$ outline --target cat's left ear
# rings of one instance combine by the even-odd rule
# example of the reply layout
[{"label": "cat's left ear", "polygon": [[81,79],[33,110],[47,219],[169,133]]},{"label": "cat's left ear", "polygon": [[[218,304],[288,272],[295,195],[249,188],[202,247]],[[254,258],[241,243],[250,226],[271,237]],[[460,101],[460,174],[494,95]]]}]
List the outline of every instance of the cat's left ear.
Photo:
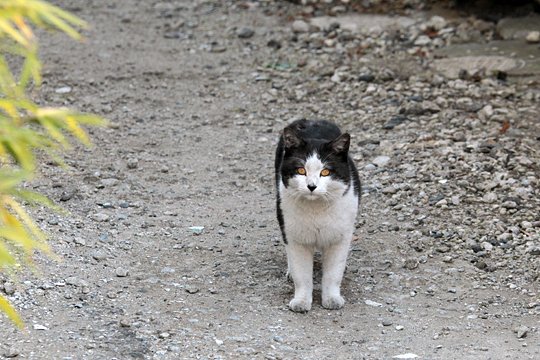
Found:
[{"label": "cat's left ear", "polygon": [[350,136],[348,133],[344,133],[329,143],[329,146],[332,151],[337,154],[347,154],[349,149],[350,143]]},{"label": "cat's left ear", "polygon": [[290,127],[286,127],[283,131],[283,135],[282,133],[284,144],[286,149],[296,148],[297,147],[301,147],[304,143],[304,141],[300,138],[298,136],[294,129]]}]

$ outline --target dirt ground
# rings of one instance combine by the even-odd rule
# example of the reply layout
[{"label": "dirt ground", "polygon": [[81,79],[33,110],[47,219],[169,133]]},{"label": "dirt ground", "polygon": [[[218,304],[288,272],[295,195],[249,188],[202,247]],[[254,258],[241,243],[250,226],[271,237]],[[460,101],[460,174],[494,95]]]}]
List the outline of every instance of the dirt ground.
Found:
[{"label": "dirt ground", "polygon": [[[301,6],[283,2],[97,0],[65,1],[59,4],[92,24],[83,44],[59,35],[43,34],[44,86],[36,95],[46,104],[66,105],[105,116],[113,123],[109,129],[91,129],[94,149],[76,148],[67,155],[68,172],[50,163],[43,165],[41,176],[28,186],[51,197],[72,213],[67,216],[34,210],[60,260],[38,257],[39,274],[20,273],[15,280],[0,280],[1,287],[26,321],[27,331],[21,332],[1,318],[0,357],[36,359],[389,359],[393,357],[431,359],[540,359],[539,233],[540,229],[538,86],[536,82],[498,82],[488,77],[448,80],[430,72],[429,60],[403,48],[398,37],[357,47],[352,57],[331,52],[342,42],[353,41],[345,34],[329,35],[317,45],[315,32],[291,31],[291,20],[304,17]],[[294,289],[285,279],[286,257],[275,217],[273,155],[279,131],[291,120],[304,117],[332,119],[353,135],[352,149],[364,187],[357,231],[343,285],[345,308],[331,312],[320,307],[320,271],[316,271],[313,310],[306,314],[292,313],[287,306]],[[68,93],[54,91],[69,85]],[[371,70],[374,80],[363,72]]]}]

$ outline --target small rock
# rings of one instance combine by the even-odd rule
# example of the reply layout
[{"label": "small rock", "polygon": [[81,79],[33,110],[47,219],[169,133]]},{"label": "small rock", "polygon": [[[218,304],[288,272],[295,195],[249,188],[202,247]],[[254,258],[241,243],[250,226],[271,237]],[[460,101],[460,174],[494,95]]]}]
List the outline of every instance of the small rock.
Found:
[{"label": "small rock", "polygon": [[501,233],[497,238],[498,241],[504,243],[511,241],[513,238],[513,234],[511,233]]},{"label": "small rock", "polygon": [[402,325],[398,325],[394,328],[398,331],[400,331],[404,329],[404,326]]},{"label": "small rock", "polygon": [[540,31],[532,31],[528,33],[526,37],[526,41],[530,43],[539,43],[540,41]]},{"label": "small rock", "polygon": [[398,359],[414,359],[418,358],[418,355],[411,353],[404,353],[406,354],[402,354],[394,356],[391,358]]},{"label": "small rock", "polygon": [[102,179],[100,183],[104,186],[106,187],[110,187],[115,186],[120,182],[118,179],[114,178],[105,178],[107,179]]},{"label": "small rock", "polygon": [[366,305],[376,307],[382,307],[383,305],[383,304],[370,300],[366,300],[364,301]]},{"label": "small rock", "polygon": [[400,115],[399,115],[391,117],[383,126],[383,129],[387,130],[391,130],[392,129],[396,126],[408,120],[406,116]]},{"label": "small rock", "polygon": [[487,251],[492,251],[493,247],[494,246],[490,243],[486,241],[485,241],[481,243],[482,248]]},{"label": "small rock", "polygon": [[74,190],[69,190],[71,191],[66,191],[62,192],[60,199],[60,201],[64,201],[62,202],[68,201],[75,195],[76,191]]},{"label": "small rock", "polygon": [[419,46],[423,46],[427,45],[431,43],[431,39],[427,36],[425,35],[421,35],[415,40],[414,45]]},{"label": "small rock", "polygon": [[138,166],[138,159],[136,158],[131,158],[127,160],[127,168],[130,169],[136,169]]},{"label": "small rock", "polygon": [[514,329],[514,333],[515,332],[518,339],[521,339],[526,337],[528,333],[529,329],[527,326],[522,325]]},{"label": "small rock", "polygon": [[82,238],[77,237],[73,240],[75,244],[82,246],[86,246],[86,241]]},{"label": "small rock", "polygon": [[122,268],[123,267],[119,267],[115,269],[115,273],[117,277],[126,277],[130,274],[129,273],[128,269]]},{"label": "small rock", "polygon": [[405,260],[404,267],[409,270],[413,270],[417,268],[419,264],[419,261],[415,258],[410,258]]},{"label": "small rock", "polygon": [[394,323],[391,320],[387,319],[382,321],[382,325],[386,327],[386,326],[390,326]]},{"label": "small rock", "polygon": [[508,201],[503,202],[502,207],[506,208],[507,209],[516,209],[517,207],[517,203],[513,201],[508,200]]},{"label": "small rock", "polygon": [[279,343],[283,343],[284,341],[283,337],[282,337],[278,335],[277,335],[273,337],[273,340]]},{"label": "small rock", "polygon": [[426,26],[434,30],[439,31],[446,27],[447,23],[447,22],[443,17],[439,16],[432,16],[428,22],[427,21]]},{"label": "small rock", "polygon": [[105,253],[98,250],[92,253],[92,258],[98,261],[101,261],[106,259],[107,257]]},{"label": "small rock", "polygon": [[363,82],[371,82],[375,80],[375,76],[371,74],[360,74],[357,79],[358,81]]},{"label": "small rock", "polygon": [[382,167],[386,165],[390,160],[390,157],[383,155],[375,157],[371,162],[379,167]]},{"label": "small rock", "polygon": [[277,40],[276,39],[272,39],[267,42],[267,46],[269,47],[277,50],[281,48],[282,47],[281,43]]},{"label": "small rock", "polygon": [[190,230],[192,234],[197,235],[203,234],[204,226],[192,226],[188,229]]},{"label": "small rock", "polygon": [[97,214],[93,214],[92,217],[93,220],[99,222],[104,222],[108,221],[110,217],[107,214],[103,213],[95,213]]},{"label": "small rock", "polygon": [[72,88],[68,86],[63,86],[65,87],[62,87],[55,89],[55,92],[58,94],[66,94],[71,92],[72,90]]},{"label": "small rock", "polygon": [[7,282],[3,285],[4,287],[4,292],[8,295],[13,295],[15,292],[15,288],[14,284]]},{"label": "small rock", "polygon": [[34,324],[33,327],[34,330],[47,330],[49,329],[45,326],[38,324]]},{"label": "small rock", "polygon": [[377,167],[373,164],[368,164],[363,168],[367,171],[371,171],[376,169]]},{"label": "small rock", "polygon": [[397,193],[399,189],[395,186],[390,186],[383,188],[382,191],[383,194],[393,194]]},{"label": "small rock", "polygon": [[486,193],[482,198],[484,202],[489,203],[495,203],[493,202],[497,201],[497,194],[492,192],[488,193]]},{"label": "small rock", "polygon": [[246,27],[242,27],[236,31],[236,35],[240,38],[244,39],[251,38],[255,33],[255,32],[252,28]]},{"label": "small rock", "polygon": [[305,33],[309,31],[309,24],[302,20],[296,20],[292,23],[291,27],[294,33]]},{"label": "small rock", "polygon": [[19,356],[20,355],[20,351],[18,349],[11,347],[13,348],[10,348],[4,352],[4,357],[9,358],[14,358]]},{"label": "small rock", "polygon": [[89,284],[85,281],[74,276],[73,276],[65,279],[65,283],[68,285],[79,287],[87,287],[88,285]]}]

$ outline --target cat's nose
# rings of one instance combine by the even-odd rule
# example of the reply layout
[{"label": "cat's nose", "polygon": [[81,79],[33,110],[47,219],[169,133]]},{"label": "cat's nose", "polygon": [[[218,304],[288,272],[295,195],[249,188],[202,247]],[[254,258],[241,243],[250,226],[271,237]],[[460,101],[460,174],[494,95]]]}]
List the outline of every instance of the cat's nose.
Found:
[{"label": "cat's nose", "polygon": [[307,185],[308,189],[312,192],[318,187],[315,185]]}]

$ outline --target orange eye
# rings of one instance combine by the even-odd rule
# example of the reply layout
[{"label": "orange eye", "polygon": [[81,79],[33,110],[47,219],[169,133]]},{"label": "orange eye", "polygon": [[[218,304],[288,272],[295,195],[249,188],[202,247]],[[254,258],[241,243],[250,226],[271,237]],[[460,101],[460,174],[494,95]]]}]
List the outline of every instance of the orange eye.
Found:
[{"label": "orange eye", "polygon": [[297,173],[301,175],[306,175],[306,171],[305,168],[301,167],[299,168],[297,168]]},{"label": "orange eye", "polygon": [[323,169],[320,174],[321,176],[325,177],[329,175],[330,175],[330,170],[326,169]]}]

